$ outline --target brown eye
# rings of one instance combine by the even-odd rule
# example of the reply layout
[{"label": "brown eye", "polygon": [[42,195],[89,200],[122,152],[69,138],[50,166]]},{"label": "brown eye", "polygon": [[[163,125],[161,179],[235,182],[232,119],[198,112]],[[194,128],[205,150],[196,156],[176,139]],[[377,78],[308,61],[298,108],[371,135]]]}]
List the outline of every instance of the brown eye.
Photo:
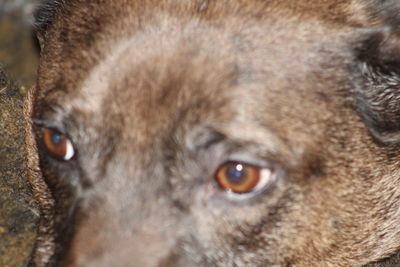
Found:
[{"label": "brown eye", "polygon": [[45,128],[43,134],[43,142],[45,147],[50,154],[57,158],[64,160],[70,160],[74,155],[74,149],[70,140],[63,134],[56,130],[52,128]]},{"label": "brown eye", "polygon": [[261,168],[247,164],[235,162],[228,162],[219,167],[217,171],[216,176],[217,181],[221,187],[225,190],[233,192],[233,193],[242,194],[248,193],[252,191],[256,188],[260,181],[262,168]]}]

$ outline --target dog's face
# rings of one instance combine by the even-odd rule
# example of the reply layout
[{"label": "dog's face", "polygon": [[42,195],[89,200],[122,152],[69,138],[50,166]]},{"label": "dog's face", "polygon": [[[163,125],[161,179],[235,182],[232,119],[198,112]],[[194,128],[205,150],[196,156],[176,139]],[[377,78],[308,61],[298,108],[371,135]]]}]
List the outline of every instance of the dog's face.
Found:
[{"label": "dog's face", "polygon": [[400,174],[397,141],[399,78],[396,66],[396,34],[393,29],[397,18],[389,13],[397,6],[394,0],[387,10],[380,1],[360,2],[339,1],[335,4],[282,1],[73,1],[64,2],[50,1],[39,14],[42,51],[33,116],[42,172],[55,200],[55,227],[56,251],[50,262],[68,266],[358,266],[388,255],[399,247]]}]

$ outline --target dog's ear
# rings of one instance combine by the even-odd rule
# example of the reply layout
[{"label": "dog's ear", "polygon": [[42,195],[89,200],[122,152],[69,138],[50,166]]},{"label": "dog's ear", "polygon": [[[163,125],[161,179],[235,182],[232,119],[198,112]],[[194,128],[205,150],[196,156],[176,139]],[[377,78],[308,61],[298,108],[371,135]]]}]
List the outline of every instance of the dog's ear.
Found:
[{"label": "dog's ear", "polygon": [[381,23],[385,24],[390,27],[396,32],[400,34],[400,27],[399,29],[400,19],[400,1],[396,0],[355,0],[362,3],[366,8],[366,12],[371,22],[376,24]]},{"label": "dog's ear", "polygon": [[372,135],[379,141],[383,143],[395,143],[400,142],[400,0],[379,1],[375,0],[370,2],[376,6],[371,6],[370,8],[375,21],[380,21],[379,25],[375,26],[364,31],[362,41],[359,42],[356,49],[357,67],[358,76],[355,91],[356,106],[361,116],[367,125]]},{"label": "dog's ear", "polygon": [[41,48],[43,49],[45,35],[48,29],[51,25],[57,14],[62,7],[64,3],[64,0],[42,0],[41,3],[35,11],[35,32],[40,44]]}]

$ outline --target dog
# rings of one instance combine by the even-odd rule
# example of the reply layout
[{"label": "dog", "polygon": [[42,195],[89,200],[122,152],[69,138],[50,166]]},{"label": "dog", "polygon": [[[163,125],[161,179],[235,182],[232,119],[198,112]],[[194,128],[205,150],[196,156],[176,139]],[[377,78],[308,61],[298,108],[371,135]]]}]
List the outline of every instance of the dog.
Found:
[{"label": "dog", "polygon": [[400,67],[400,3],[395,0],[278,1],[274,0],[221,1],[201,0],[92,1],[76,0],[65,1],[47,0],[36,13],[37,35],[42,49],[37,82],[28,99],[26,113],[32,124],[27,142],[32,186],[42,209],[42,220],[32,266],[258,266],[361,266],[393,254],[400,248]]}]

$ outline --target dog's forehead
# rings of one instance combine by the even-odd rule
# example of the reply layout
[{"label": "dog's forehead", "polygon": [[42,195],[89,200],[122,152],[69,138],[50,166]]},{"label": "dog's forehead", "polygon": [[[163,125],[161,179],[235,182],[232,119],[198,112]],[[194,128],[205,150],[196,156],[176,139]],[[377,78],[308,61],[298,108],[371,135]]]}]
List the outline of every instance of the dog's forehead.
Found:
[{"label": "dog's forehead", "polygon": [[[340,41],[346,37],[346,32],[338,34],[335,27],[328,28],[316,20],[302,20],[291,17],[278,18],[274,15],[261,21],[229,17],[217,23],[197,18],[181,18],[161,12],[132,34],[121,34],[117,38],[105,40],[101,38],[83,53],[90,56],[93,63],[89,69],[79,69],[86,64],[87,58],[72,57],[61,59],[57,66],[76,69],[71,73],[52,78],[55,88],[43,88],[50,91],[46,101],[55,102],[86,132],[92,128],[97,137],[90,140],[97,140],[111,128],[126,137],[120,140],[134,139],[152,143],[166,135],[175,127],[194,127],[199,124],[215,124],[223,127],[225,132],[246,134],[257,130],[248,128],[256,122],[266,125],[279,134],[285,135],[293,129],[310,129],[309,125],[298,125],[314,116],[317,120],[323,112],[313,113],[318,101],[314,98],[319,94],[330,94],[342,83],[341,76],[345,68],[343,58],[349,57],[347,43]],[[128,31],[127,20],[121,30]],[[286,125],[280,124],[282,118],[286,118]]]},{"label": "dog's forehead", "polygon": [[[264,105],[265,112],[278,113],[277,107],[286,105],[286,99],[291,98],[290,103],[303,102],[319,90],[313,83],[312,73],[320,70],[320,65],[329,63],[314,58],[320,48],[307,41],[288,36],[280,36],[279,40],[275,37],[263,40],[255,40],[253,36],[258,30],[257,26],[238,32],[223,32],[210,28],[199,26],[194,23],[181,28],[180,24],[168,23],[158,27],[150,28],[134,37],[119,41],[107,55],[94,67],[77,87],[60,101],[73,116],[85,116],[85,123],[96,122],[101,127],[105,121],[111,121],[110,116],[121,116],[127,127],[147,124],[156,129],[174,121],[183,114],[188,115],[196,122],[207,120],[231,121],[245,114],[252,113],[250,108],[259,109],[258,105]],[[332,60],[326,56],[326,61]]]},{"label": "dog's forehead", "polygon": [[[253,5],[259,5],[264,19],[228,15],[218,4],[205,1],[209,13],[202,14],[201,9],[197,10],[195,2],[191,5],[182,0],[181,14],[177,16],[173,13],[174,7],[167,4],[146,9],[147,2],[143,3],[144,17],[124,16],[116,14],[120,11],[115,4],[98,10],[105,13],[111,18],[101,20],[99,27],[91,32],[89,25],[73,23],[73,20],[66,20],[61,16],[49,30],[59,33],[52,36],[42,54],[47,59],[40,69],[53,71],[40,71],[39,85],[47,83],[41,89],[45,95],[49,91],[67,88],[69,94],[75,89],[80,91],[86,86],[96,80],[104,84],[106,77],[114,76],[121,80],[131,72],[130,81],[134,78],[136,68],[146,65],[166,75],[166,68],[180,70],[188,62],[207,60],[206,57],[215,59],[209,64],[220,65],[227,64],[237,69],[239,78],[253,77],[268,72],[269,80],[279,77],[283,79],[293,76],[300,71],[306,71],[319,65],[321,60],[318,49],[329,49],[323,45],[335,46],[338,42],[338,36],[333,36],[336,26],[325,25],[316,17],[302,17],[319,12],[304,11],[305,4],[301,2],[293,6],[277,1],[243,3],[230,5],[225,8],[240,14],[239,6],[243,5],[243,10],[255,10]],[[80,4],[84,8],[86,4],[82,1],[70,1],[78,7],[74,9],[72,4],[65,3],[63,8],[75,16],[79,16]],[[131,1],[126,7],[127,12],[136,13],[138,6]],[[98,97],[104,97],[104,94],[91,92],[87,94],[95,101]],[[95,9],[86,20],[100,20]],[[208,74],[216,73],[216,67],[212,66],[208,68]],[[323,11],[327,8],[322,1],[316,1]],[[343,1],[343,8],[351,6],[347,1]],[[179,60],[175,56],[186,53]],[[63,70],[72,70],[66,75]],[[108,79],[108,88],[112,82]],[[165,66],[169,61],[172,66]],[[135,77],[139,80],[145,77]],[[199,51],[204,53],[198,56]],[[339,4],[338,10],[342,10]],[[193,12],[199,12],[193,16]],[[289,7],[290,12],[286,12]],[[188,49],[192,45],[192,50]]]}]

